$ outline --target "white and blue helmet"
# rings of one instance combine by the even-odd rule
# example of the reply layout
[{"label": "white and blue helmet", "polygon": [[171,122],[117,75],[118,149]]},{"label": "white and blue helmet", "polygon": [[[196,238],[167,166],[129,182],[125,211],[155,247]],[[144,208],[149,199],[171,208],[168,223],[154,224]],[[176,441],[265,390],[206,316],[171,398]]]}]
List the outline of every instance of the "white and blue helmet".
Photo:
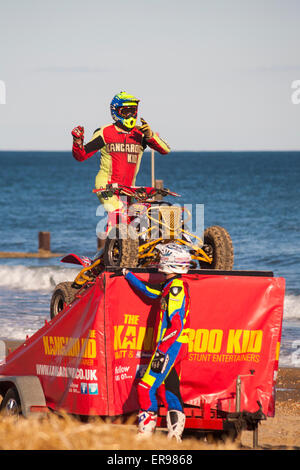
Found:
[{"label": "white and blue helmet", "polygon": [[180,274],[188,272],[192,258],[190,254],[184,247],[173,242],[165,245],[158,245],[157,248],[160,252],[160,258],[158,267],[158,271],[165,273],[176,273]]}]

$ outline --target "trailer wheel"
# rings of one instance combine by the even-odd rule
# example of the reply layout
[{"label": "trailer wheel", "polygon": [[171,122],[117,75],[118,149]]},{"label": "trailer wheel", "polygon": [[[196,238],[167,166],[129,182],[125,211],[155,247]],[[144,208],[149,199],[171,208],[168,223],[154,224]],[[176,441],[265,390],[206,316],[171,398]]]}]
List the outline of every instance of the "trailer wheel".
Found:
[{"label": "trailer wheel", "polygon": [[60,312],[64,309],[66,305],[70,304],[75,298],[78,291],[78,289],[72,287],[73,282],[62,282],[56,286],[51,299],[50,308],[50,314],[51,320]]},{"label": "trailer wheel", "polygon": [[230,271],[233,269],[234,259],[234,254],[232,241],[230,236],[226,229],[222,227],[218,226],[212,226],[205,229],[204,234],[204,246],[203,248],[209,256],[213,258],[212,264],[205,262],[200,261],[200,267],[203,269],[207,269],[226,270]]},{"label": "trailer wheel", "polygon": [[1,414],[3,414],[7,416],[19,416],[21,413],[21,404],[18,392],[17,392],[16,388],[12,387],[13,388],[9,388],[4,397],[1,403]]}]

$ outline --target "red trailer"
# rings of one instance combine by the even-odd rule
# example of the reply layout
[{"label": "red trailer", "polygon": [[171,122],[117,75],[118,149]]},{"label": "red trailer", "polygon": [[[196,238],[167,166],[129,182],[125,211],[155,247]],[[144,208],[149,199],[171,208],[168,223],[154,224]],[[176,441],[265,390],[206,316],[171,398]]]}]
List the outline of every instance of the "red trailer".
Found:
[{"label": "red trailer", "polygon": [[[125,416],[138,411],[136,384],[146,368],[154,345],[153,331],[158,305],[144,298],[132,289],[124,278],[111,269],[105,271],[78,290],[75,299],[56,316],[7,356],[0,367],[0,392],[3,397],[2,408],[11,410],[15,407],[25,415],[48,410],[62,411],[81,416]],[[181,393],[185,404],[186,432],[194,431],[238,434],[241,429],[254,430],[254,444],[257,444],[257,425],[262,420],[275,415],[275,391],[282,323],[285,282],[283,278],[275,278],[271,272],[201,270],[183,275],[189,284],[191,296],[189,352],[182,365]],[[135,272],[144,280],[154,283],[162,280],[162,275],[155,270],[136,268]],[[159,412],[158,425],[164,427],[166,411],[161,405]]]}]

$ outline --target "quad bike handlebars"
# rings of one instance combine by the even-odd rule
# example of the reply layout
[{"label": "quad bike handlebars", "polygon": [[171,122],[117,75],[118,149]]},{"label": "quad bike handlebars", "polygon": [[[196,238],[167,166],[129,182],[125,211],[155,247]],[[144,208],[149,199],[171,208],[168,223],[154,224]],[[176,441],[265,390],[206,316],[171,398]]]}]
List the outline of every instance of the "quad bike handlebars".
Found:
[{"label": "quad bike handlebars", "polygon": [[101,194],[102,199],[107,199],[113,195],[122,196],[133,197],[140,202],[148,202],[152,201],[155,196],[160,195],[163,197],[170,195],[176,197],[181,197],[178,193],[173,192],[166,188],[142,187],[135,187],[123,185],[116,183],[110,183],[112,184],[107,184],[105,188],[97,188],[93,190],[94,193]]}]

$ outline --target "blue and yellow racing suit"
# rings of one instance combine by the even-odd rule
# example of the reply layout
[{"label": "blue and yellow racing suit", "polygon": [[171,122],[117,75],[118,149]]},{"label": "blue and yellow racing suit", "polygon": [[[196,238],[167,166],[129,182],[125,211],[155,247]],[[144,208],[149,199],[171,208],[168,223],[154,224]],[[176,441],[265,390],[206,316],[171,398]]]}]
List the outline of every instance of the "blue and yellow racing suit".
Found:
[{"label": "blue and yellow racing suit", "polygon": [[155,299],[160,298],[160,309],[157,324],[155,329],[157,333],[155,349],[145,373],[143,377],[138,384],[138,397],[141,410],[157,412],[158,406],[158,397],[168,410],[174,410],[183,411],[183,404],[180,392],[180,362],[187,353],[188,339],[189,313],[190,299],[188,286],[186,282],[182,280],[180,274],[159,285],[153,286],[142,281],[129,271],[125,276],[131,285],[150,298]]}]

